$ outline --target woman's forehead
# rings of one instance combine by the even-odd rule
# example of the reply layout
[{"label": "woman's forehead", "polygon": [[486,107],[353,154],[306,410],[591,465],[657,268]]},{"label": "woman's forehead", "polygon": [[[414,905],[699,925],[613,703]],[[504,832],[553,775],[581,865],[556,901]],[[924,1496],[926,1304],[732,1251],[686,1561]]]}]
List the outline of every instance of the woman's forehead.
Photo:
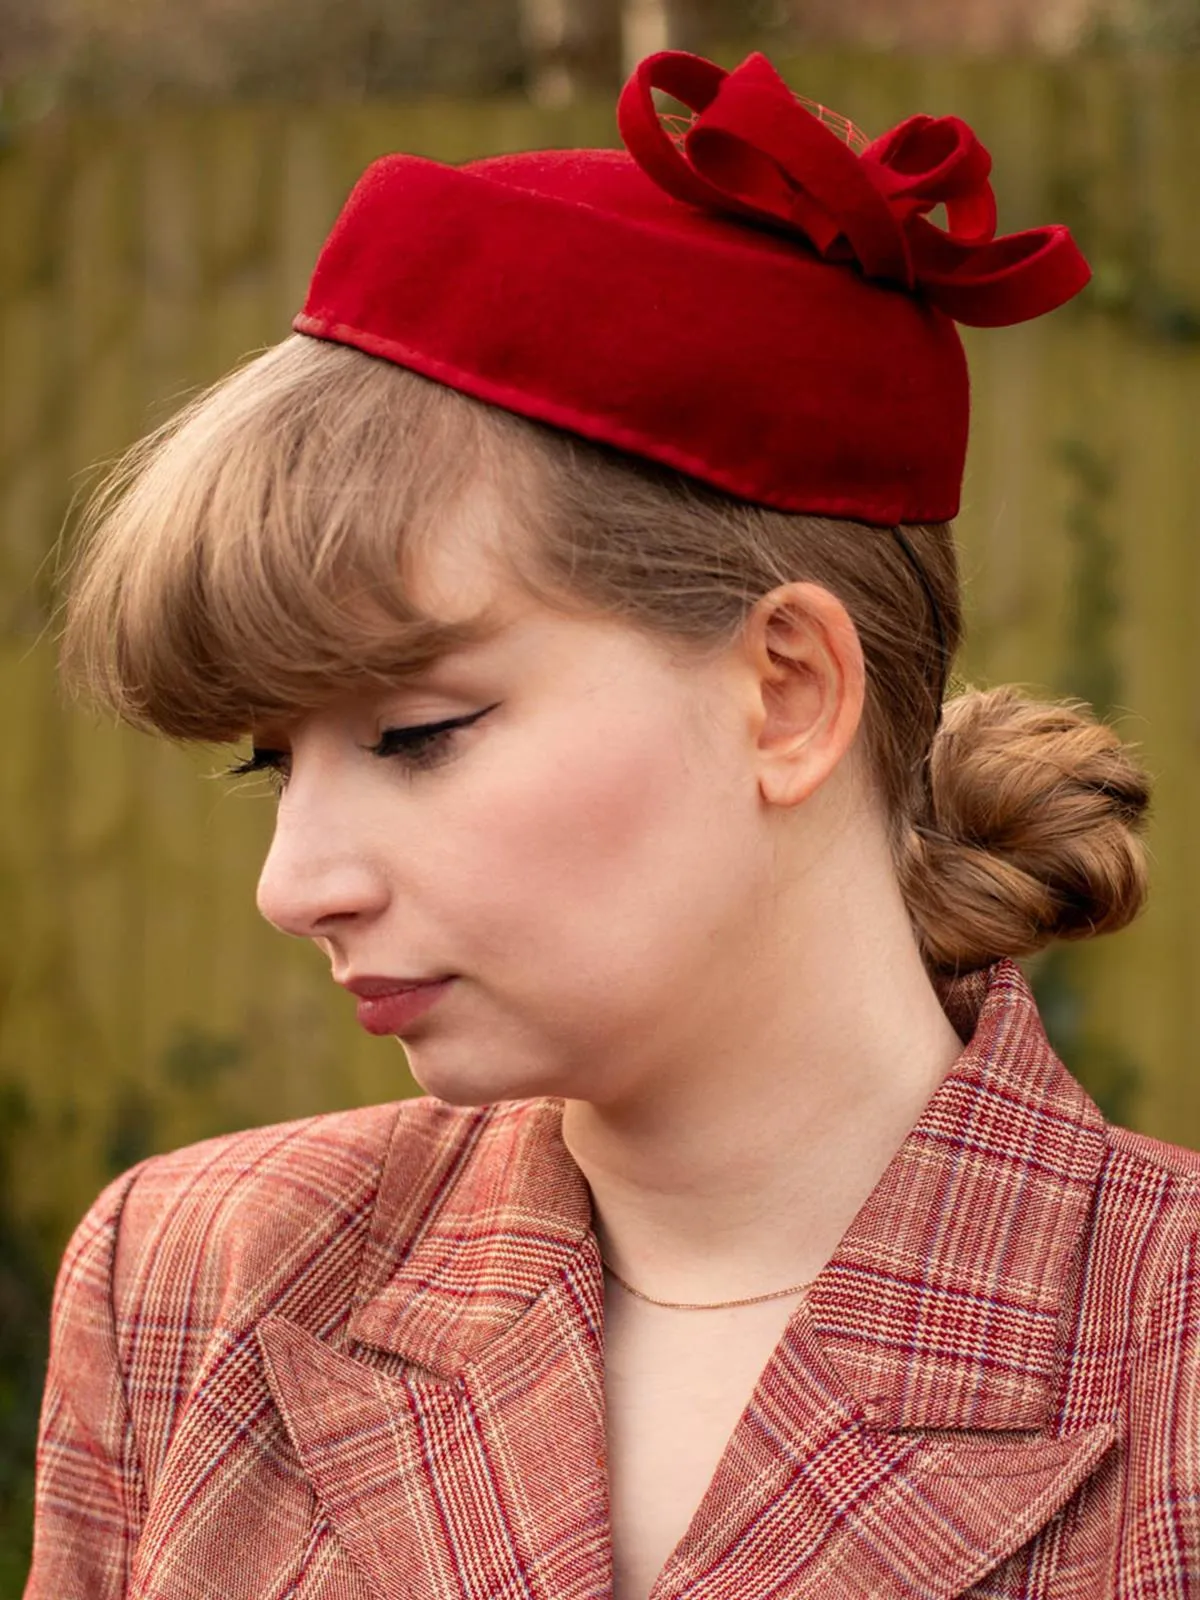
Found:
[{"label": "woman's forehead", "polygon": [[518,582],[512,558],[518,533],[516,516],[503,500],[496,486],[480,479],[471,482],[417,539],[410,539],[401,554],[404,589],[417,612],[452,626],[484,617],[504,620],[517,617],[536,602]]}]

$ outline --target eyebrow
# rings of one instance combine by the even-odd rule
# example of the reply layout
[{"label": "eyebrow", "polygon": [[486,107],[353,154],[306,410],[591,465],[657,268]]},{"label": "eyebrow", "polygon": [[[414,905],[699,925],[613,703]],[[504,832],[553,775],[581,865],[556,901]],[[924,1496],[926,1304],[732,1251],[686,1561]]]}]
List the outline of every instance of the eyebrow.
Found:
[{"label": "eyebrow", "polygon": [[483,613],[460,622],[444,622],[434,618],[426,618],[417,623],[408,625],[408,662],[382,669],[391,682],[398,684],[415,683],[463,657],[493,643],[511,627],[511,622]]}]

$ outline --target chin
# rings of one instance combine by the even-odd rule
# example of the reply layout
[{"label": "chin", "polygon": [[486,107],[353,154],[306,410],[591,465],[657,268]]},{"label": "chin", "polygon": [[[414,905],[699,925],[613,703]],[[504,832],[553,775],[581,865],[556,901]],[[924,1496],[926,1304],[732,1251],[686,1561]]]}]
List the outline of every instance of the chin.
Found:
[{"label": "chin", "polygon": [[476,1047],[467,1059],[461,1049],[429,1040],[402,1041],[412,1076],[423,1092],[449,1104],[462,1107],[482,1106],[504,1101],[568,1095],[562,1074],[534,1066],[527,1060],[520,1063],[489,1059],[487,1049]]}]

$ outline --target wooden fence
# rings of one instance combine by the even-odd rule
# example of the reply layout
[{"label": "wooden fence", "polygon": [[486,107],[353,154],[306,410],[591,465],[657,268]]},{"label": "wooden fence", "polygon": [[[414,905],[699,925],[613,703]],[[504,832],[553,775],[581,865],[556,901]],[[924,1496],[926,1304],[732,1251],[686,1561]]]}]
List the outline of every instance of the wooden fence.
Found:
[{"label": "wooden fence", "polygon": [[[16,1205],[49,1254],[105,1176],[145,1152],[228,1127],[410,1092],[401,1051],[359,1034],[314,951],[284,940],[257,921],[251,890],[269,825],[269,804],[228,793],[208,777],[219,755],[175,749],[94,723],[59,703],[50,640],[53,541],[92,469],[248,351],[284,336],[322,236],[355,175],[372,156],[397,147],[451,159],[524,146],[615,141],[611,107],[584,104],[550,112],[502,103],[150,110],[125,119],[61,113],[14,134],[0,156],[0,696],[6,732],[0,774],[0,1144]],[[968,675],[1091,694],[1141,742],[1158,782],[1153,909],[1135,930],[1043,963],[1038,979],[1057,1039],[1109,1105],[1144,1129],[1200,1145],[1200,517],[1200,119],[1198,70],[1153,61],[979,64],[821,57],[783,65],[794,85],[878,133],[914,109],[964,114],[994,151],[1004,227],[1060,218],[1075,226],[1098,270],[1085,302],[1031,327],[972,336],[976,421],[962,531],[973,629]]]}]

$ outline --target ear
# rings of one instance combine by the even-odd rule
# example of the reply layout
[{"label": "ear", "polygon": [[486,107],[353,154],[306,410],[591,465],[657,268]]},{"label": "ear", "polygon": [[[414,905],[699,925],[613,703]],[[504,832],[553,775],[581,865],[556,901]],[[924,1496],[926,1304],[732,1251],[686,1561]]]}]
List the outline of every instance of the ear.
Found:
[{"label": "ear", "polygon": [[827,780],[853,745],[862,720],[865,692],[865,665],[859,635],[844,605],[828,590],[814,583],[797,582],[777,587],[758,601],[744,624],[743,646],[756,682],[755,714],[759,785],[764,800],[788,807],[806,799]]}]

